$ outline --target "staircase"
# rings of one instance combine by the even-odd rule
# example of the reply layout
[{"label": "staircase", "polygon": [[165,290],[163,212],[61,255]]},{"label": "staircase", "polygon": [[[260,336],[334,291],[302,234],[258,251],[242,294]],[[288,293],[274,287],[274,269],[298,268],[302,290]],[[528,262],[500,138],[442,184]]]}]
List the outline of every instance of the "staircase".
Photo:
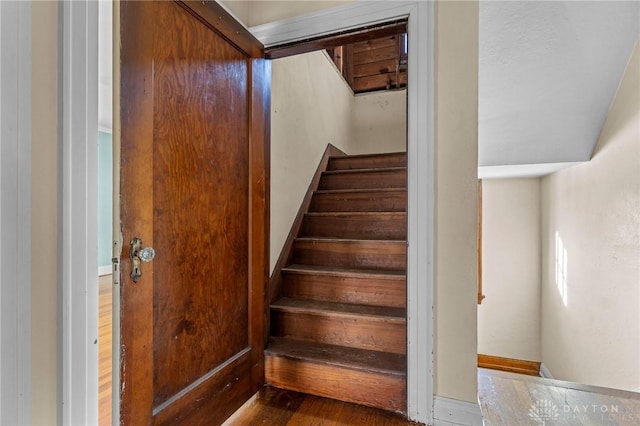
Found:
[{"label": "staircase", "polygon": [[406,180],[406,153],[331,157],[319,180],[292,246],[288,264],[279,271],[281,278],[279,296],[270,306],[270,336],[265,355],[265,371],[267,383],[277,387],[399,412],[406,412]]}]

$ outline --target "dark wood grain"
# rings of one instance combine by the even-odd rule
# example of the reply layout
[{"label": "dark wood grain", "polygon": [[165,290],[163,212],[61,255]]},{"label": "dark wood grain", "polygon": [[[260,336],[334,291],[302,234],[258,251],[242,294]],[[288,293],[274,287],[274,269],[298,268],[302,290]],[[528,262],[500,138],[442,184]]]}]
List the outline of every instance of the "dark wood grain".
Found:
[{"label": "dark wood grain", "polygon": [[373,39],[405,33],[407,29],[407,23],[406,18],[395,22],[385,23],[379,25],[347,31],[342,33],[314,38],[276,46],[270,46],[265,50],[266,56],[270,59],[274,59],[306,53],[313,51],[333,48],[358,42]]},{"label": "dark wood grain", "polygon": [[309,212],[351,212],[355,211],[372,212],[406,212],[407,201],[406,190],[402,189],[392,189],[385,188],[379,189],[320,191],[315,192],[309,208]]},{"label": "dark wood grain", "polygon": [[406,321],[404,315],[398,316],[399,308],[389,308],[366,306],[350,305],[350,310],[342,306],[338,308],[335,303],[312,301],[304,301],[297,299],[282,299],[277,303],[271,305],[272,322],[271,331],[272,336],[286,337],[306,341],[385,352],[390,352],[402,354],[406,354]]},{"label": "dark wood grain", "polygon": [[407,167],[407,155],[404,153],[367,154],[363,155],[355,155],[339,157],[332,157],[329,162],[328,170],[332,171],[339,170],[368,169],[384,168],[403,167]]},{"label": "dark wood grain", "polygon": [[121,388],[121,397],[120,424],[152,424],[153,390],[152,374],[153,358],[153,293],[154,271],[153,264],[146,265],[143,275],[136,284],[129,277],[131,266],[129,259],[129,241],[135,236],[141,237],[146,245],[154,246],[153,217],[153,122],[153,31],[140,31],[140,28],[154,28],[152,4],[145,2],[120,2],[121,35],[121,102],[120,106],[121,126],[120,209],[122,232],[124,238],[120,262],[121,268],[121,352],[120,381],[126,385]]},{"label": "dark wood grain", "polygon": [[406,188],[407,182],[406,175],[406,168],[400,167],[394,168],[378,169],[344,170],[328,171],[323,173],[318,189],[323,190],[350,189],[394,188]]},{"label": "dark wood grain", "polygon": [[283,270],[283,293],[284,297],[369,305],[399,307],[406,307],[406,275],[401,272],[372,270],[368,271],[329,267],[301,265],[291,265]]},{"label": "dark wood grain", "polygon": [[[386,372],[378,374],[367,371],[349,370],[344,367],[327,363],[320,363],[292,357],[279,356],[268,353],[265,359],[266,365],[265,370],[268,383],[273,386],[324,397],[335,398],[345,401],[392,411],[404,411],[406,404],[406,378],[402,375],[391,375]],[[330,412],[321,413],[320,418],[331,416]]]},{"label": "dark wood grain", "polygon": [[396,375],[406,375],[406,355],[402,354],[369,350],[315,342],[311,343],[287,338],[271,337],[269,341],[269,346],[267,353],[274,355],[283,356],[321,363],[328,362],[351,369]]},{"label": "dark wood grain", "polygon": [[385,239],[398,240],[404,240],[407,236],[407,221],[405,212],[324,212],[320,213],[306,213],[300,233],[304,237],[326,237],[381,240]]},{"label": "dark wood grain", "polygon": [[157,251],[153,262],[142,265],[142,278],[135,284],[129,277],[128,251],[123,252],[121,407],[123,424],[220,424],[264,384],[263,362],[266,322],[265,294],[268,270],[268,158],[269,65],[261,58],[263,47],[218,5],[158,1],[154,2],[124,2],[121,6],[122,128],[121,199],[124,245],[135,235]]},{"label": "dark wood grain", "polygon": [[[406,153],[379,155],[345,156],[323,160],[321,170],[327,167],[336,169],[316,174],[318,186],[328,188],[315,191],[305,206],[306,215],[290,236],[295,236],[287,263],[279,272],[282,277],[282,295],[270,305],[270,340],[266,350],[266,380],[272,385],[396,411],[406,411]],[[315,212],[308,212],[313,204]],[[383,200],[389,194],[391,200]]]},{"label": "dark wood grain", "polygon": [[247,80],[248,72],[245,56],[173,3],[157,9],[156,23],[154,79],[155,83],[154,204],[154,238],[157,255],[154,261],[154,272],[163,278],[155,281],[154,308],[154,404],[159,405],[211,370],[248,346],[248,311],[249,169]]},{"label": "dark wood grain", "polygon": [[406,241],[376,241],[356,240],[300,238],[295,240],[293,262],[299,264],[336,266],[350,268],[392,270],[406,270]]},{"label": "dark wood grain", "polygon": [[304,394],[297,392],[269,387],[264,387],[254,398],[248,402],[225,424],[231,426],[240,426],[261,424],[270,425],[304,426],[315,425],[361,425],[394,426],[418,424],[408,420],[400,414],[356,404],[338,401],[332,399]]}]

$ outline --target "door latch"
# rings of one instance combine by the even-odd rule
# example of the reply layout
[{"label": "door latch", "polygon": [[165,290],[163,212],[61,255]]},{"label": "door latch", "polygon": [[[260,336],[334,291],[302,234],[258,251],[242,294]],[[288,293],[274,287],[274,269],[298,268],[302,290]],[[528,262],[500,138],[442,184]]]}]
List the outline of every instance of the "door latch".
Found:
[{"label": "door latch", "polygon": [[155,255],[155,250],[151,247],[142,248],[142,240],[138,237],[134,237],[130,243],[130,249],[131,271],[130,276],[134,282],[138,281],[142,274],[141,266],[141,262],[149,262],[154,259]]}]

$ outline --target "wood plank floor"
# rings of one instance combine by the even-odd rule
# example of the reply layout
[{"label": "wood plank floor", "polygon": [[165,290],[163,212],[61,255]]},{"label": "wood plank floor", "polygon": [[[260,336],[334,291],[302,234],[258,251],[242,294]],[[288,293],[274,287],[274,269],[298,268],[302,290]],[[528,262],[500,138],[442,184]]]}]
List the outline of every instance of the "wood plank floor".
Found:
[{"label": "wood plank floor", "polygon": [[225,422],[226,426],[271,425],[292,426],[308,426],[375,425],[382,426],[413,425],[418,424],[409,421],[399,414],[349,403],[269,387],[265,387]]},{"label": "wood plank floor", "polygon": [[98,343],[99,357],[99,426],[111,426],[111,419],[112,371],[112,275],[99,276],[99,341]]},{"label": "wood plank floor", "polygon": [[614,425],[625,426],[640,425],[640,394],[631,392],[596,387],[549,379],[480,368],[478,372],[478,392],[485,425],[507,426],[544,424],[549,425]]}]

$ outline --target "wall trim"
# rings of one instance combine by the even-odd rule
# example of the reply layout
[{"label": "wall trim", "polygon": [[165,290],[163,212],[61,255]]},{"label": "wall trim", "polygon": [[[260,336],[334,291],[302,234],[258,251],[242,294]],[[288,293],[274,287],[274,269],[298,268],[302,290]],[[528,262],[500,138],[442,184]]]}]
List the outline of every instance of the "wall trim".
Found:
[{"label": "wall trim", "polygon": [[540,365],[540,376],[544,378],[553,379],[555,379],[554,378],[550,371],[543,362]]},{"label": "wall trim", "polygon": [[407,292],[408,296],[407,313],[407,411],[409,418],[428,424],[433,422],[433,333],[434,311],[433,307],[434,277],[435,183],[435,137],[434,90],[435,56],[434,44],[435,32],[434,2],[395,2],[359,2],[302,16],[253,27],[249,30],[267,47],[283,44],[401,18],[408,18],[409,56],[413,59],[409,61],[407,98],[408,206]]},{"label": "wall trim", "polygon": [[99,266],[98,269],[98,276],[101,276],[108,275],[112,274],[112,265],[108,265],[104,266]]},{"label": "wall trim", "polygon": [[97,233],[97,143],[86,143],[97,139],[98,125],[98,2],[87,0],[61,2],[60,26],[61,32],[60,90],[62,103],[61,114],[61,198],[60,233],[61,237],[60,282],[60,301],[59,316],[61,322],[59,379],[62,383],[59,421],[61,425],[98,424],[98,318]]},{"label": "wall trim", "polygon": [[484,423],[479,403],[475,403],[437,396],[434,396],[434,425],[438,426],[461,425],[470,426],[483,425]]},{"label": "wall trim", "polygon": [[540,362],[516,359],[482,354],[478,354],[478,367],[522,374],[534,376],[540,376]]},{"label": "wall trim", "polygon": [[372,2],[359,1],[339,7],[322,10],[314,13],[254,26],[250,28],[251,33],[267,47],[328,35],[333,33],[355,29],[368,25],[380,24],[394,19],[409,16],[415,9],[416,1]]},{"label": "wall trim", "polygon": [[32,27],[30,2],[0,2],[0,211],[0,348],[0,424],[30,424],[32,418],[31,379],[31,219],[31,78],[32,56],[31,35]]}]

